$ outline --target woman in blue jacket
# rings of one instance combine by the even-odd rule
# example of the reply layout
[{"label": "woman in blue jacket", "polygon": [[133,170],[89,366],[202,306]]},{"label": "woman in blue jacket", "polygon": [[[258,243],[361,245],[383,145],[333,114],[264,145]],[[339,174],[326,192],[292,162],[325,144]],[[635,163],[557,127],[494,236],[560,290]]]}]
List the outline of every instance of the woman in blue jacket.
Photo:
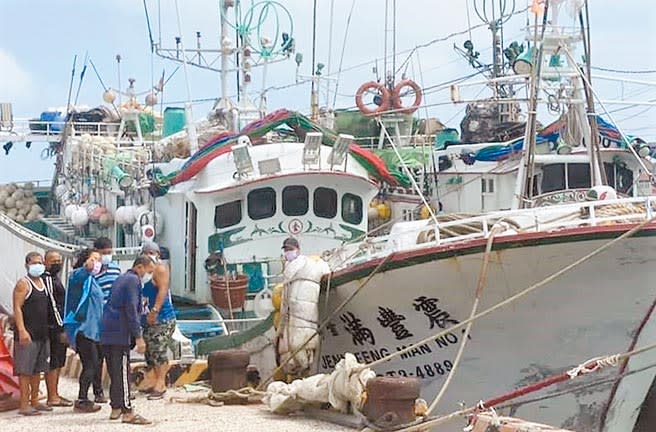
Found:
[{"label": "woman in blue jacket", "polygon": [[[99,253],[87,248],[80,253],[68,282],[63,324],[72,348],[79,354],[82,365],[82,370],[79,380],[79,394],[74,406],[74,411],[80,413],[87,413],[99,411],[101,406],[94,404],[107,402],[103,394],[101,379],[102,352],[100,346],[100,338],[103,308],[103,293],[94,276],[98,274],[102,267],[101,257]],[[94,401],[88,400],[88,389],[93,384]]]}]

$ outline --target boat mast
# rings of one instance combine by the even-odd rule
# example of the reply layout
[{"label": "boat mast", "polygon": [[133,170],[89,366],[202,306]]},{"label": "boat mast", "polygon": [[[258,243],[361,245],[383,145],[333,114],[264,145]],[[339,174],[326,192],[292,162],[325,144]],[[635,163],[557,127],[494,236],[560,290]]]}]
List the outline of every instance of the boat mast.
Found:
[{"label": "boat mast", "polygon": [[533,38],[536,51],[534,62],[529,79],[530,91],[528,105],[528,115],[524,137],[524,150],[519,168],[515,193],[513,199],[512,208],[515,209],[527,207],[533,195],[534,177],[534,162],[537,126],[536,122],[537,116],[538,95],[540,90],[540,82],[542,66],[543,52],[543,47],[542,43],[547,23],[547,18],[549,10],[549,0],[545,0],[541,29],[541,35],[538,40],[538,15],[535,14]]},{"label": "boat mast", "polygon": [[591,52],[589,21],[588,5],[588,1],[585,0],[586,22],[584,25],[583,10],[579,11],[578,15],[584,52],[586,80],[583,80],[587,109],[587,118],[590,128],[589,155],[590,153],[591,175],[591,185],[595,186],[606,185],[607,181],[605,170],[601,169],[601,157],[599,143],[599,133],[594,104],[594,97],[591,86],[591,65],[590,50]]}]

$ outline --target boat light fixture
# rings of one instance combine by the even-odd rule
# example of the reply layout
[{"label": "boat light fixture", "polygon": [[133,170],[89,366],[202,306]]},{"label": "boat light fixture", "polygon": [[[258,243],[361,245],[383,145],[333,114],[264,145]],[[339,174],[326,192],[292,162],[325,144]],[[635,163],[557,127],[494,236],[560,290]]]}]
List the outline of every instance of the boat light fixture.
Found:
[{"label": "boat light fixture", "polygon": [[232,147],[232,152],[236,169],[239,176],[241,177],[245,177],[254,172],[252,160],[248,150],[249,146],[247,143],[242,141],[240,136],[240,143]]},{"label": "boat light fixture", "polygon": [[126,173],[116,164],[111,170],[111,175],[116,179],[118,184],[121,189],[126,189],[131,187],[133,183],[133,179],[130,175]]},{"label": "boat light fixture", "polygon": [[513,70],[516,74],[521,75],[525,75],[531,73],[534,64],[535,58],[535,49],[531,47],[516,58],[512,65]]},{"label": "boat light fixture", "polygon": [[559,155],[565,155],[569,154],[573,151],[572,150],[571,146],[570,146],[564,142],[560,141],[556,149],[556,153]]},{"label": "boat light fixture", "polygon": [[339,134],[339,135],[335,142],[331,151],[328,156],[328,162],[331,166],[331,169],[333,165],[341,165],[345,160],[348,149],[350,144],[355,138],[351,135],[343,134]]},{"label": "boat light fixture", "polygon": [[258,167],[260,175],[272,175],[277,173],[281,171],[281,166],[279,158],[274,158],[258,161]]},{"label": "boat light fixture", "polygon": [[633,147],[633,148],[638,155],[642,158],[646,158],[651,155],[651,151],[650,147],[643,141],[638,139],[634,140]]},{"label": "boat light fixture", "polygon": [[323,136],[323,134],[319,132],[308,132],[305,137],[302,161],[304,165],[308,165],[315,164],[319,163],[320,159],[321,144]]}]

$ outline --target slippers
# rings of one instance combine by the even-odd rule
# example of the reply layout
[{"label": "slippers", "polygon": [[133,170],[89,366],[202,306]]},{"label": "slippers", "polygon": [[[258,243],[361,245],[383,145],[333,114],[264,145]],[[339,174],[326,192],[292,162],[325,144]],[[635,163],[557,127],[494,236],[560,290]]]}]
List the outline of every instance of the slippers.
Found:
[{"label": "slippers", "polygon": [[17,412],[21,415],[26,416],[32,416],[41,415],[41,412],[34,408],[31,407],[25,410],[20,410]]},{"label": "slippers", "polygon": [[147,397],[148,400],[161,400],[166,392],[166,390],[162,390],[164,391],[154,391],[150,393]]},{"label": "slippers", "polygon": [[47,402],[47,406],[52,407],[69,407],[73,406],[73,402],[69,400],[62,397],[60,397],[60,399],[56,402]]},{"label": "slippers", "polygon": [[153,423],[149,420],[137,414],[134,414],[128,417],[123,416],[122,423],[132,424],[137,425],[148,425]]},{"label": "slippers", "polygon": [[33,408],[38,411],[44,411],[48,412],[49,411],[53,411],[53,408],[45,404],[41,403],[37,403],[36,405],[33,405]]},{"label": "slippers", "polygon": [[111,420],[118,420],[120,417],[121,419],[122,412],[120,408],[114,409],[113,407],[112,409],[109,418]]}]

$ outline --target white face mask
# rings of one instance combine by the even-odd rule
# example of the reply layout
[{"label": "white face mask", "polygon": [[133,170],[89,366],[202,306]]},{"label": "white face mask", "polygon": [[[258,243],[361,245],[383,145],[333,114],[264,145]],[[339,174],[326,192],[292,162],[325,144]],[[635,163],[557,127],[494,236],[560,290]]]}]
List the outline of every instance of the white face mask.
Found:
[{"label": "white face mask", "polygon": [[290,262],[296,259],[299,255],[299,251],[295,249],[292,250],[286,251],[285,250],[284,254],[286,261]]},{"label": "white face mask", "polygon": [[142,277],[141,279],[142,285],[145,285],[152,280],[153,274],[151,273],[145,273]]},{"label": "white face mask", "polygon": [[160,258],[156,255],[148,255],[155,264],[158,264],[160,262]]},{"label": "white face mask", "polygon": [[101,255],[101,261],[103,265],[107,265],[111,263],[113,258],[112,254]]}]

